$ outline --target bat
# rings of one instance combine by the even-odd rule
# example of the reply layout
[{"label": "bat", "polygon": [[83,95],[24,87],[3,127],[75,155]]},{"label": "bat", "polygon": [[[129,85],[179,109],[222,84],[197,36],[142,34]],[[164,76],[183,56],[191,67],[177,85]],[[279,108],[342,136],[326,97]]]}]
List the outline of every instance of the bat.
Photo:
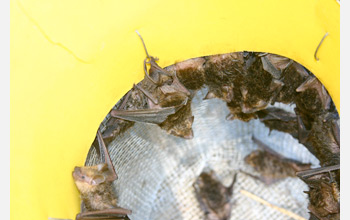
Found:
[{"label": "bat", "polygon": [[276,54],[264,53],[265,54],[261,54],[257,55],[260,56],[263,67],[263,69],[272,75],[273,79],[270,88],[274,93],[272,96],[270,101],[272,105],[274,104],[277,99],[279,94],[284,86],[285,85],[281,78],[282,78],[282,74],[284,70],[288,67],[293,64],[293,61],[288,58],[277,55]]},{"label": "bat", "polygon": [[177,63],[174,64],[165,68],[167,71],[171,72],[176,75],[182,84],[188,89],[193,90],[197,90],[201,89],[204,85],[206,80],[205,76],[204,65],[205,61],[206,63],[206,59],[202,57],[197,57],[199,58],[194,58]]},{"label": "bat", "polygon": [[283,132],[288,133],[306,147],[312,154],[316,153],[312,144],[308,140],[310,134],[310,130],[306,128],[304,123],[300,116],[294,113],[288,112],[282,109],[274,107],[270,107],[263,110],[256,112],[261,122],[271,130],[269,131],[275,130]]},{"label": "bat", "polygon": [[[244,55],[245,63],[244,67],[246,74],[244,78],[241,86],[238,87],[242,96],[242,100],[240,105],[243,113],[250,114],[254,113],[267,107],[269,103],[274,103],[276,98],[278,94],[281,90],[284,85],[284,83],[280,80],[280,76],[276,76],[270,72],[266,71],[264,68],[264,63],[261,61],[267,56],[271,55],[266,55],[261,58],[259,53],[249,52],[245,52]],[[237,83],[236,81],[235,87]]]},{"label": "bat", "polygon": [[299,94],[296,90],[309,76],[308,72],[303,66],[298,63],[293,61],[288,58],[273,54],[267,54],[266,56],[262,56],[261,59],[263,65],[263,69],[267,72],[270,73],[276,83],[277,83],[275,87],[273,100],[272,101],[272,105],[275,101],[280,102],[287,104],[294,102],[296,98]]},{"label": "bat", "polygon": [[260,173],[260,177],[256,177],[243,171],[242,172],[260,180],[266,184],[269,185],[287,177],[296,177],[295,172],[308,169],[310,168],[311,164],[306,164],[287,158],[276,152],[254,136],[252,136],[253,142],[258,145],[260,149],[256,150],[252,152],[244,158],[244,161],[251,166],[258,172]]},{"label": "bat", "polygon": [[338,177],[340,176],[340,164],[335,165],[306,170],[297,172],[297,176],[301,178],[309,187],[309,191],[305,191],[309,197],[309,203],[308,207],[314,219],[318,220],[322,220],[339,219],[340,211],[340,194],[339,179],[337,181],[334,176],[336,172]]},{"label": "bat", "polygon": [[296,90],[298,92],[303,92],[309,89],[311,89],[316,90],[319,100],[320,98],[322,108],[326,110],[329,109],[331,101],[331,99],[322,83],[315,77],[313,76],[309,76],[306,81],[299,86]]},{"label": "bat", "polygon": [[319,159],[321,166],[329,166],[341,163],[340,162],[340,147],[339,134],[340,130],[338,122],[339,120],[339,116],[337,112],[325,112],[321,114],[308,114],[301,111],[301,116],[307,118],[309,125],[309,133],[307,137],[307,142],[311,144],[315,151],[315,156]]},{"label": "bat", "polygon": [[301,111],[298,107],[294,109],[296,114],[287,112],[281,109],[275,108],[269,108],[256,112],[261,122],[265,124],[270,130],[276,130],[288,133],[298,140],[302,144],[314,155],[319,159],[323,166],[327,166],[332,164],[336,164],[339,162],[340,146],[340,138],[339,117],[337,113],[333,112],[328,112],[324,114],[314,115],[316,114],[309,114]]},{"label": "bat", "polygon": [[[115,118],[121,119],[134,122],[142,122],[146,123],[159,124],[163,122],[169,115],[176,113],[177,110],[186,105],[188,99],[186,97],[182,103],[176,103],[178,105],[161,108],[160,107],[156,108],[148,108],[150,109],[145,108],[148,104],[148,100],[147,96],[151,97],[151,99],[154,99],[148,92],[138,85],[134,85],[134,87],[129,91],[124,99],[123,103],[121,104],[120,108],[111,110],[110,115]],[[158,103],[158,99],[156,102]]]},{"label": "bat", "polygon": [[260,57],[263,65],[263,69],[271,74],[274,78],[279,79],[281,78],[282,72],[285,69],[294,62],[288,58],[277,55],[275,54],[265,53],[263,54],[259,54]]},{"label": "bat", "polygon": [[205,213],[205,220],[227,220],[230,218],[232,205],[231,205],[230,201],[232,197],[234,183],[236,182],[237,172],[234,176],[232,182],[230,186],[226,187],[219,181],[217,180],[213,171],[208,173],[206,172],[202,172],[193,185],[197,199],[199,202],[200,206]]},{"label": "bat", "polygon": [[194,120],[194,116],[192,115],[191,106],[191,101],[184,106],[180,109],[174,114],[169,116],[168,117],[163,123],[159,124],[159,125],[162,129],[167,131],[169,134],[187,139],[192,139],[194,135],[193,133],[192,126]]},{"label": "bat", "polygon": [[[162,68],[156,63],[158,59],[148,54],[145,44],[141,35],[137,32],[143,44],[147,56],[144,62],[145,77],[139,84],[133,87],[142,92],[144,98],[145,96],[146,103],[132,109],[128,108],[125,110],[118,110],[114,109],[110,112],[112,117],[118,118],[130,121],[156,124],[160,126],[160,128],[165,129],[168,133],[185,138],[193,138],[193,133],[192,129],[193,117],[191,111],[179,111],[186,106],[190,106],[191,93],[180,81],[175,73]],[[165,124],[174,123],[176,123],[183,127],[189,127],[187,132],[180,132],[176,129],[176,125],[172,126]],[[181,116],[181,112],[185,112],[191,115]],[[149,71],[147,69],[147,65],[151,65]],[[169,119],[170,115],[173,117]]]},{"label": "bat", "polygon": [[82,212],[76,215],[76,220],[105,219],[129,219],[127,215],[132,213],[131,211],[117,206],[117,199],[114,193],[112,182],[118,178],[106,147],[103,140],[102,135],[98,129],[97,138],[99,143],[102,161],[105,162],[93,166],[75,167],[72,175],[76,185],[81,195],[82,201]]},{"label": "bat", "polygon": [[205,83],[208,87],[208,92],[204,99],[208,99],[217,98],[225,101],[230,112],[226,117],[227,120],[232,120],[237,119],[245,121],[249,121],[257,116],[253,113],[243,112],[242,107],[242,94],[240,89],[244,82],[244,78],[248,75],[247,71],[245,67],[246,64],[245,59],[244,52],[235,52],[237,53],[232,53],[216,55],[206,57],[206,63],[204,64],[205,72]]},{"label": "bat", "polygon": [[325,88],[322,84],[314,75],[310,74],[296,89],[297,94],[294,100],[296,104],[296,112],[300,115],[302,120],[307,123],[308,122],[310,123],[309,128],[312,127],[311,130],[313,130],[317,127],[314,127],[317,122],[322,118],[322,120],[329,120],[324,117],[329,117],[329,114],[337,113],[334,104],[331,100],[331,98]]},{"label": "bat", "polygon": [[205,64],[205,76],[209,91],[205,97],[205,99],[218,98],[226,102],[230,113],[226,118],[228,120],[238,119],[246,122],[251,120],[257,118],[256,112],[266,108],[271,103],[275,102],[279,93],[284,86],[284,84],[280,79],[264,69],[261,57],[259,57],[259,53],[243,51],[245,52],[240,52],[225,54],[210,56]]},{"label": "bat", "polygon": [[234,85],[238,88],[243,80],[246,73],[243,67],[245,63],[244,61],[243,52],[238,52],[236,53],[232,53],[216,55],[205,57],[206,61],[204,65],[205,80],[205,84],[208,88],[208,92],[205,97],[204,100],[210,99],[217,98],[222,100],[226,102],[228,107],[230,111],[230,114],[226,116],[226,120],[231,120],[238,119],[248,121],[256,116],[252,114],[246,114],[242,113],[241,109],[240,102],[242,96],[239,90],[235,89]]},{"label": "bat", "polygon": [[226,102],[231,102],[235,96],[233,88],[235,81],[243,78],[243,68],[244,62],[242,53],[238,52],[239,53],[232,53],[216,55],[206,57],[206,61],[204,65],[205,73],[205,83],[208,87],[208,92],[204,99],[219,98]]}]

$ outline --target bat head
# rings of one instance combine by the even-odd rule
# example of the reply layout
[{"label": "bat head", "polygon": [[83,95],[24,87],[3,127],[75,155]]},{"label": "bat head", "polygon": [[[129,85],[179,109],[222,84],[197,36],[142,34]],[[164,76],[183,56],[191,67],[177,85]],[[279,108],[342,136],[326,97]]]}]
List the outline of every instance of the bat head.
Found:
[{"label": "bat head", "polygon": [[259,164],[261,164],[261,162],[259,161],[261,161],[263,157],[261,156],[262,152],[261,150],[256,150],[252,152],[244,158],[244,161],[248,164],[253,167],[255,167]]},{"label": "bat head", "polygon": [[213,181],[213,177],[214,173],[212,170],[209,172],[202,172],[198,177],[195,183],[198,188],[202,188],[206,185],[205,184],[211,183]]},{"label": "bat head", "polygon": [[191,139],[193,138],[193,134],[192,125],[194,120],[194,116],[189,116],[191,117],[186,118],[180,125],[172,128],[170,132],[172,135],[181,137],[185,139]]},{"label": "bat head", "polygon": [[309,163],[305,164],[301,163],[291,163],[292,168],[296,171],[294,172],[304,171],[302,170],[307,170],[311,169],[311,165],[313,164]]},{"label": "bat head", "polygon": [[81,193],[86,193],[94,191],[97,187],[98,186],[108,181],[108,177],[109,177],[111,172],[109,171],[108,166],[108,165],[104,163],[105,164],[99,164],[95,166],[75,167],[74,171],[72,173],[73,178],[78,189]]}]

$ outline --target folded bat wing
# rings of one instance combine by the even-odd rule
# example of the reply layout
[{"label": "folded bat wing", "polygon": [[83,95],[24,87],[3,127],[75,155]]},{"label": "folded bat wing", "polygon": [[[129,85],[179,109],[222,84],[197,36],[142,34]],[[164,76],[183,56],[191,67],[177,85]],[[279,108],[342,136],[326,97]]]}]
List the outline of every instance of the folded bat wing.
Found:
[{"label": "folded bat wing", "polygon": [[109,209],[97,211],[92,211],[79,213],[76,217],[76,220],[97,220],[112,219],[129,220],[128,214],[131,214],[131,211],[126,209],[120,208],[115,208],[113,209]]},{"label": "folded bat wing", "polygon": [[179,105],[168,107],[157,109],[148,109],[126,110],[116,110],[114,108],[111,112],[111,116],[114,117],[130,121],[147,123],[156,124],[160,124],[167,119],[168,116],[174,114],[187,103],[187,99],[186,99]]}]

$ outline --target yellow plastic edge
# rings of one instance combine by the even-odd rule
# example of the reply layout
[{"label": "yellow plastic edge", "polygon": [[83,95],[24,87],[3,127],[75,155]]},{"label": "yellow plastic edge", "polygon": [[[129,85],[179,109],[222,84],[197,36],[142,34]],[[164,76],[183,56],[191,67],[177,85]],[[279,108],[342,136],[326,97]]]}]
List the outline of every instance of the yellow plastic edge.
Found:
[{"label": "yellow plastic edge", "polygon": [[[83,165],[89,148],[100,123],[114,104],[130,89],[133,83],[143,79],[142,61],[146,57],[141,42],[135,32],[136,29],[142,34],[150,54],[160,58],[159,65],[164,66],[193,57],[247,50],[275,53],[291,58],[302,64],[317,76],[326,87],[339,111],[340,83],[339,3],[334,0],[290,0],[286,1],[260,0],[188,1],[184,0],[170,1],[151,0],[143,1],[113,1],[53,0],[49,1],[35,0],[10,0],[10,112],[10,144],[10,181],[11,185],[10,214],[12,220],[36,220],[52,218],[67,218],[74,219],[79,210],[79,195],[72,180],[71,173],[74,167]],[[315,51],[325,33],[329,33],[317,51],[318,62],[314,57]]]}]

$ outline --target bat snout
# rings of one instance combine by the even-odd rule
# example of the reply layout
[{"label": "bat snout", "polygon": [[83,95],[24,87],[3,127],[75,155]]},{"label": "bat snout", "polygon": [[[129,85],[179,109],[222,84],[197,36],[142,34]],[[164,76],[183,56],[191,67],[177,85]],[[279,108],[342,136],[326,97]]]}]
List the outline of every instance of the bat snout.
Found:
[{"label": "bat snout", "polygon": [[192,139],[194,137],[193,132],[191,129],[188,133],[189,134],[187,134],[182,138],[188,139]]}]

